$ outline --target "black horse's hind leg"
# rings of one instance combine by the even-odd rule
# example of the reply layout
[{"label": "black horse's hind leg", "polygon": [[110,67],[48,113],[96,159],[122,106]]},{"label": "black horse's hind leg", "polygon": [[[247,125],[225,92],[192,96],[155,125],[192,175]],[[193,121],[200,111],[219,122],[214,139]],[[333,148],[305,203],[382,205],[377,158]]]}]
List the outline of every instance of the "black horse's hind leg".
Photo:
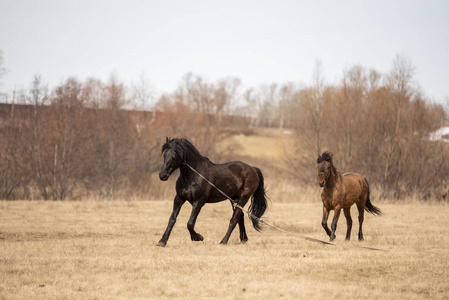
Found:
[{"label": "black horse's hind leg", "polygon": [[347,229],[346,240],[349,241],[350,239],[350,238],[352,227],[353,222],[350,213],[350,208],[344,208],[344,214],[346,218],[347,222]]},{"label": "black horse's hind leg", "polygon": [[182,200],[180,197],[176,196],[174,200],[173,210],[171,215],[166,229],[161,239],[157,245],[158,246],[165,247],[167,243],[169,237],[175,223],[178,215],[182,206],[185,202],[185,200]]},{"label": "black horse's hind leg", "polygon": [[227,244],[228,241],[232,232],[237,224],[239,220],[240,216],[243,216],[241,209],[237,208],[235,209],[234,210],[233,215],[230,221],[230,223],[227,232],[224,237],[220,243],[221,244]]},{"label": "black horse's hind leg", "polygon": [[364,239],[362,230],[362,226],[364,219],[364,206],[360,205],[361,206],[357,205],[358,210],[359,214],[358,218],[359,220],[359,230],[358,237],[359,241],[363,241]]},{"label": "black horse's hind leg", "polygon": [[[238,221],[240,234],[240,239],[242,243],[246,243],[248,240],[244,223],[244,216],[243,212],[240,216]],[[232,201],[231,203],[233,210],[234,212],[235,210],[234,204]],[[232,200],[236,201],[234,202],[237,203],[238,199],[238,198]]]},{"label": "black horse's hind leg", "polygon": [[204,204],[204,202],[197,201],[193,203],[192,204],[192,210],[191,215],[187,224],[187,227],[190,233],[192,242],[193,241],[203,241],[203,236],[195,232],[194,228],[196,221],[198,215],[200,211]]},{"label": "black horse's hind leg", "polygon": [[240,233],[240,239],[242,243],[244,243],[248,241],[248,239],[245,228],[244,221],[244,213],[240,214],[239,221],[238,221]]}]

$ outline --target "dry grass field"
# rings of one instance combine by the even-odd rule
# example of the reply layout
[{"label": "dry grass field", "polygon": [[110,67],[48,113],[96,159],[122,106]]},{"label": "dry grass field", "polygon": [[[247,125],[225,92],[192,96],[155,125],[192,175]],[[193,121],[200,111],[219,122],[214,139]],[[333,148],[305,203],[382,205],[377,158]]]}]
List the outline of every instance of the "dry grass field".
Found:
[{"label": "dry grass field", "polygon": [[[155,247],[166,226],[172,205],[171,201],[120,201],[110,202],[88,201],[79,202],[3,201],[0,205],[0,299],[140,299],[144,298],[221,299],[415,299],[449,299],[449,206],[433,204],[398,204],[376,203],[386,214],[381,217],[366,215],[364,231],[366,242],[357,242],[355,230],[351,242],[344,242],[345,221],[341,218],[337,232],[337,244],[352,246],[360,245],[394,250],[392,253],[331,246],[310,242],[267,228],[261,233],[255,232],[246,218],[249,241],[245,244],[239,244],[237,230],[233,233],[229,245],[218,245],[226,230],[232,207],[226,202],[206,205],[198,218],[196,230],[206,238],[203,242],[191,242],[186,227],[191,205],[185,204],[166,248]],[[273,201],[268,211],[266,221],[301,235],[324,239],[325,234],[321,227],[321,204],[311,199],[309,203],[278,203]],[[408,250],[431,250],[437,253],[402,251]]]},{"label": "dry grass field", "polygon": [[[244,244],[239,243],[237,227],[226,246],[218,245],[226,231],[231,214],[231,205],[227,202],[206,205],[198,217],[196,229],[206,240],[192,243],[186,225],[192,206],[184,204],[166,248],[155,247],[165,229],[171,212],[175,178],[161,183],[155,175],[150,185],[159,192],[152,195],[157,201],[134,199],[126,201],[99,201],[93,200],[57,202],[53,201],[0,201],[0,299],[162,299],[170,298],[193,299],[429,299],[449,299],[449,204],[425,204],[412,199],[401,203],[380,202],[373,191],[373,204],[381,208],[385,214],[381,218],[366,213],[364,228],[365,242],[357,242],[357,218],[356,209],[351,210],[354,221],[352,241],[345,242],[346,223],[344,217],[340,217],[336,243],[345,247],[325,245],[309,241],[265,227],[262,233],[256,232],[246,217],[249,242]],[[250,136],[232,136],[222,146],[237,145],[232,160],[242,160],[262,168],[272,201],[266,216],[265,221],[296,234],[327,240],[321,225],[320,187],[303,188],[291,180],[284,180],[281,159],[293,137],[273,130]],[[391,250],[387,251],[374,251],[356,248],[360,245]]]}]

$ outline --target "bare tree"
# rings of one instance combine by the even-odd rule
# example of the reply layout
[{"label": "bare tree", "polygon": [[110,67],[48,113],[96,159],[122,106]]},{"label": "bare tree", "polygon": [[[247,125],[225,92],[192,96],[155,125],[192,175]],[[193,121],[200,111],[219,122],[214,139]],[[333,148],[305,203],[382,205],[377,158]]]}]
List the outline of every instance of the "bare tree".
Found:
[{"label": "bare tree", "polygon": [[53,173],[53,199],[65,200],[69,189],[69,180],[75,180],[75,172],[84,166],[81,160],[74,164],[74,154],[79,151],[80,144],[76,145],[77,139],[81,134],[77,127],[82,123],[81,116],[81,109],[83,108],[81,94],[81,85],[75,78],[69,78],[64,84],[56,88],[54,97],[52,99],[52,118],[55,125],[53,138],[54,150]]},{"label": "bare tree", "polygon": [[322,142],[322,133],[323,109],[325,93],[327,87],[324,80],[323,69],[321,61],[317,60],[314,71],[313,77],[314,83],[312,87],[304,95],[304,109],[308,112],[309,118],[309,122],[312,128],[314,137],[315,145],[315,149],[317,156],[321,154]]},{"label": "bare tree", "polygon": [[290,128],[294,127],[294,120],[296,119],[295,112],[298,112],[297,106],[297,102],[298,92],[296,86],[292,83],[288,83],[283,85],[282,85],[279,91],[279,128],[282,129],[285,127]]},{"label": "bare tree", "polygon": [[48,89],[47,85],[43,83],[43,78],[39,75],[35,75],[33,82],[26,98],[26,101],[32,105],[32,114],[30,122],[27,125],[27,136],[25,142],[27,146],[27,152],[31,159],[31,167],[34,179],[38,187],[41,196],[44,200],[48,200],[47,186],[48,184],[48,174],[45,161],[45,153],[47,153],[47,146],[45,138],[44,121],[43,112],[48,101]]},{"label": "bare tree", "polygon": [[5,104],[2,108],[7,112],[1,126],[0,135],[2,142],[0,148],[0,197],[3,199],[12,199],[15,197],[14,192],[21,186],[23,177],[24,177],[26,171],[23,165],[23,161],[24,157],[21,154],[23,151],[20,135],[20,118],[17,118],[14,112],[15,93],[13,93],[12,104],[9,110]]},{"label": "bare tree", "polygon": [[132,97],[134,101],[134,108],[137,110],[146,111],[151,109],[151,104],[155,96],[155,92],[150,83],[145,73],[141,73],[138,84],[133,86],[133,95]]},{"label": "bare tree", "polygon": [[[386,184],[390,186],[393,184],[397,193],[399,192],[399,179],[402,174],[401,156],[403,153],[402,144],[403,138],[401,135],[401,126],[405,109],[413,94],[412,81],[414,69],[410,62],[405,57],[398,55],[393,63],[393,67],[387,79],[387,85],[389,89],[389,95],[393,117],[392,128],[391,127],[387,139],[387,149],[384,173],[384,185]],[[392,172],[392,168],[394,168],[394,179],[391,181]]]}]

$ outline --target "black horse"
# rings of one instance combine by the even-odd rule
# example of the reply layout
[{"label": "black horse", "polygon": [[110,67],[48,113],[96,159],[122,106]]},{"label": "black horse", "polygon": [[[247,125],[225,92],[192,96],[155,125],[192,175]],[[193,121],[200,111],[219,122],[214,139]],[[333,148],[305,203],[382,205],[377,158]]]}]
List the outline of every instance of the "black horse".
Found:
[{"label": "black horse", "polygon": [[[192,211],[187,225],[192,241],[202,241],[203,237],[194,230],[195,223],[198,215],[205,203],[216,203],[227,199],[223,194],[201,177],[198,173],[211,182],[242,208],[252,195],[252,200],[248,211],[259,219],[264,213],[267,207],[267,198],[265,192],[263,175],[259,169],[238,161],[221,164],[214,164],[208,158],[201,155],[191,142],[183,138],[166,138],[166,142],[162,147],[164,161],[159,176],[162,181],[166,181],[176,169],[180,168],[180,174],[176,183],[176,193],[172,212],[165,232],[157,245],[165,247],[182,205],[187,201],[192,205]],[[237,223],[239,224],[241,243],[248,240],[244,224],[244,216],[242,210],[233,206],[234,211],[227,231],[220,244],[226,244]],[[260,232],[261,228],[258,219],[250,217],[254,228]],[[191,167],[198,172],[193,171]]]}]

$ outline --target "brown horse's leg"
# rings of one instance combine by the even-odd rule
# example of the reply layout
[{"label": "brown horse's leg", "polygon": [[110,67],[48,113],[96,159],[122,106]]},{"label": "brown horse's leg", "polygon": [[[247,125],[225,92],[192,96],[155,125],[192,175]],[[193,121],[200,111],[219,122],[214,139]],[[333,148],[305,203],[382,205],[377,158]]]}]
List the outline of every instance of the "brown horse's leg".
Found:
[{"label": "brown horse's leg", "polygon": [[231,219],[230,220],[229,226],[227,232],[224,237],[220,243],[221,244],[227,244],[228,241],[231,235],[231,234],[238,222],[241,214],[242,216],[243,214],[241,210],[242,209],[236,208],[233,213],[233,215]]},{"label": "brown horse's leg", "polygon": [[346,240],[349,241],[350,239],[351,232],[352,228],[352,223],[353,225],[352,219],[350,213],[350,208],[344,208],[344,214],[346,218],[347,222],[347,229]]},{"label": "brown horse's leg", "polygon": [[242,243],[244,243],[248,241],[248,239],[245,228],[244,221],[244,213],[240,214],[239,220],[238,224],[239,224],[240,235],[240,239]]},{"label": "brown horse's leg", "polygon": [[326,232],[328,236],[331,236],[331,232],[329,228],[328,227],[327,222],[329,215],[329,211],[324,205],[323,207],[323,211],[322,226]]},{"label": "brown horse's leg", "polygon": [[335,232],[337,228],[337,225],[339,217],[341,211],[341,207],[340,206],[336,206],[338,207],[334,208],[334,215],[331,226],[331,230],[332,232],[330,237],[330,241],[336,240],[335,239],[336,237]]},{"label": "brown horse's leg", "polygon": [[359,230],[358,237],[359,241],[363,241],[364,239],[362,230],[362,226],[364,219],[364,206],[360,205],[357,205],[358,210],[359,214],[358,218],[359,220]]},{"label": "brown horse's leg", "polygon": [[190,233],[192,242],[193,241],[203,241],[203,236],[194,231],[194,228],[196,221],[198,215],[200,211],[204,204],[205,203],[201,201],[197,201],[192,204],[192,210],[191,215],[187,224],[187,227]]}]

